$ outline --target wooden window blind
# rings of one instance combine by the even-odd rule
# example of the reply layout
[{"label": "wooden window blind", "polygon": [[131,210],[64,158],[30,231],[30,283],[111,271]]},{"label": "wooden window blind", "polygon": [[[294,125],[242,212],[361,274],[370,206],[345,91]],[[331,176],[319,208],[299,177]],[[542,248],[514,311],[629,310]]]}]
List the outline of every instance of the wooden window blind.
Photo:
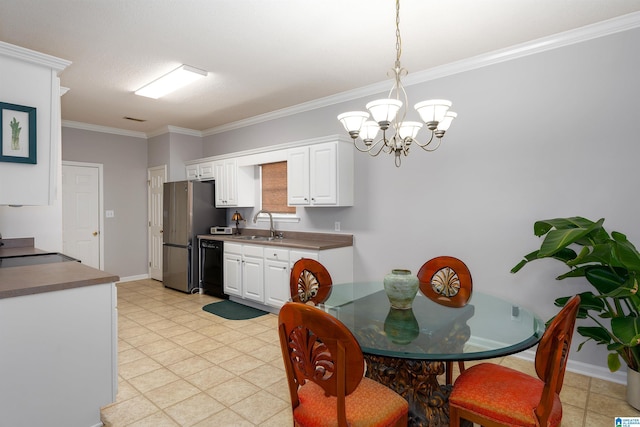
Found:
[{"label": "wooden window blind", "polygon": [[287,161],[265,164],[261,164],[262,174],[262,209],[273,213],[296,214],[296,207],[287,206]]}]

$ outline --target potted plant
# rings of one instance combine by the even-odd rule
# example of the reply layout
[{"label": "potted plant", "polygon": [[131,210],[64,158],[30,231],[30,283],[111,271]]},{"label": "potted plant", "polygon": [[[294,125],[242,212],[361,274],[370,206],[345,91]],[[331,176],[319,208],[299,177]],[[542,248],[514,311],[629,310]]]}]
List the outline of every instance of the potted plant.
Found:
[{"label": "potted plant", "polygon": [[[540,248],[528,254],[510,272],[515,273],[528,263],[536,259],[551,258],[563,262],[570,270],[556,278],[560,280],[568,278],[583,277],[592,285],[594,290],[580,293],[581,301],[578,318],[590,318],[596,326],[578,326],[577,333],[586,338],[578,347],[578,352],[586,342],[592,340],[601,345],[606,345],[609,352],[607,364],[611,372],[617,371],[621,366],[621,358],[628,367],[627,388],[627,400],[633,406],[640,409],[640,346],[640,297],[637,293],[640,274],[640,254],[624,234],[614,231],[609,234],[602,226],[604,218],[596,222],[580,217],[571,217],[537,221],[534,225],[534,234],[539,237],[545,236]],[[569,300],[570,296],[555,299],[555,305],[561,307]]]}]

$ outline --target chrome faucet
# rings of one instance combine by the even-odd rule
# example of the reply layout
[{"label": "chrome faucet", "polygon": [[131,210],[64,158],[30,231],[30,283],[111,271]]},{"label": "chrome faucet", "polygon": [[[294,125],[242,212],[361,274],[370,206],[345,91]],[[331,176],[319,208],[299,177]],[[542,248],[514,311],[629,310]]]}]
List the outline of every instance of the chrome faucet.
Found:
[{"label": "chrome faucet", "polygon": [[256,223],[257,221],[258,216],[262,213],[268,214],[269,215],[270,223],[270,238],[275,238],[276,234],[276,232],[273,223],[273,217],[271,213],[271,212],[264,210],[259,210],[255,215],[252,222]]}]

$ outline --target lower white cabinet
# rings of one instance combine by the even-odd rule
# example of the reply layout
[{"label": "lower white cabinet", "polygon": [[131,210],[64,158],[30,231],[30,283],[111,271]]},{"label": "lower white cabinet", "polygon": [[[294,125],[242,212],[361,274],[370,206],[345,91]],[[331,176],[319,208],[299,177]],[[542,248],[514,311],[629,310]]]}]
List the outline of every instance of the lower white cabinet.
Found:
[{"label": "lower white cabinet", "polygon": [[243,298],[264,304],[264,266],[263,247],[255,245],[243,245],[242,270],[242,274]]},{"label": "lower white cabinet", "polygon": [[265,261],[264,268],[264,274],[265,304],[275,307],[280,307],[290,299],[290,291],[289,280],[290,276],[289,253],[288,249],[264,247],[264,257]]},{"label": "lower white cabinet", "polygon": [[238,302],[245,302],[249,305],[257,303],[268,308],[278,309],[290,299],[290,274],[291,268],[295,262],[302,258],[309,258],[317,260],[325,266],[331,275],[333,283],[344,283],[353,281],[353,247],[347,247],[324,250],[306,250],[255,244],[224,243],[224,292]]},{"label": "lower white cabinet", "polygon": [[243,296],[242,291],[242,244],[225,243],[224,246],[223,265],[224,285],[224,294],[241,297]]}]

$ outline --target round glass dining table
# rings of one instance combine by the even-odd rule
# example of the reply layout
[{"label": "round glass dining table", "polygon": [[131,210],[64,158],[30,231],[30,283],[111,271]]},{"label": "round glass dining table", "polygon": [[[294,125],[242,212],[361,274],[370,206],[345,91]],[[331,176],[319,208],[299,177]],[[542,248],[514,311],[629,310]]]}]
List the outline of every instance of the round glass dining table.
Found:
[{"label": "round glass dining table", "polygon": [[498,297],[474,291],[466,306],[455,308],[442,305],[426,297],[419,290],[410,310],[392,309],[381,282],[334,284],[329,298],[319,307],[339,319],[354,335],[362,348],[367,364],[367,376],[390,387],[407,399],[410,406],[409,425],[448,426],[448,396],[451,390],[451,384],[439,384],[438,377],[445,373],[445,361],[464,361],[497,358],[525,350],[537,344],[545,329],[545,323],[531,311]]}]

